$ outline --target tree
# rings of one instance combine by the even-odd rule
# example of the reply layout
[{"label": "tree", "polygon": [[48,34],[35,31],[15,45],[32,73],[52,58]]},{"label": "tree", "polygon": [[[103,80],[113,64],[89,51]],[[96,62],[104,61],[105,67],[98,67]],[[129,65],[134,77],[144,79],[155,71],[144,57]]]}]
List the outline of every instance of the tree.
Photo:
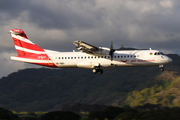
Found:
[{"label": "tree", "polygon": [[138,114],[131,112],[125,112],[117,116],[114,120],[120,120],[118,119],[123,120],[141,120],[140,116]]},{"label": "tree", "polygon": [[9,120],[17,120],[20,118],[18,116],[14,114],[10,111],[3,108],[0,108],[0,119]]},{"label": "tree", "polygon": [[97,118],[99,120],[105,120],[103,119],[108,118],[110,120],[114,119],[116,116],[124,112],[124,109],[119,107],[113,107],[111,106],[102,111],[99,111],[93,112],[89,114],[89,118]]},{"label": "tree", "polygon": [[113,107],[111,106],[109,107],[103,111],[103,114],[104,118],[113,119],[118,115],[124,112],[124,109],[119,107]]},{"label": "tree", "polygon": [[95,118],[99,120],[104,120],[103,112],[101,111],[95,111],[89,114],[89,116],[90,120],[91,118]]},{"label": "tree", "polygon": [[80,115],[77,114],[72,112],[56,111],[52,112],[50,112],[40,117],[42,118],[39,119],[44,120],[80,120],[81,116],[80,118]]}]

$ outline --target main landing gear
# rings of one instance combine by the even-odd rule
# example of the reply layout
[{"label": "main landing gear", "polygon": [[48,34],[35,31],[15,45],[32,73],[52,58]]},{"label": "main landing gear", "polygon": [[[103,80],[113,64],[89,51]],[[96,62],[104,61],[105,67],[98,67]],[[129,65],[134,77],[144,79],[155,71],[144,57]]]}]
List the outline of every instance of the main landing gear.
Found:
[{"label": "main landing gear", "polygon": [[163,65],[159,65],[160,70],[163,72],[164,70]]},{"label": "main landing gear", "polygon": [[103,70],[101,69],[92,69],[92,71],[95,75],[97,72],[100,76],[103,72]]}]

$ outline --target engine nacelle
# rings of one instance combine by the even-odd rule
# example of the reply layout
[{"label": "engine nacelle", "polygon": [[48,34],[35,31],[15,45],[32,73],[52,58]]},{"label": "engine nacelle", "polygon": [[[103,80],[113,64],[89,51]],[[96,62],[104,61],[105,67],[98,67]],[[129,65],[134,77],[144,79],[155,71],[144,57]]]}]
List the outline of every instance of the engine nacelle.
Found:
[{"label": "engine nacelle", "polygon": [[95,54],[100,55],[109,55],[110,49],[105,47],[99,47],[98,51],[94,52]]}]

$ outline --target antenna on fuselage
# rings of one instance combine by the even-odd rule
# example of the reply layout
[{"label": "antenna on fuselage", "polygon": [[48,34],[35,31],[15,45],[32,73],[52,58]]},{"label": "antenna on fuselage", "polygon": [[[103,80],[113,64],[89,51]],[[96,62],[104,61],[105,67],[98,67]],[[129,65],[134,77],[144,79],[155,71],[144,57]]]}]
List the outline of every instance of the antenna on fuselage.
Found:
[{"label": "antenna on fuselage", "polygon": [[121,42],[121,46],[120,50],[123,50],[124,49],[123,44],[123,42]]}]

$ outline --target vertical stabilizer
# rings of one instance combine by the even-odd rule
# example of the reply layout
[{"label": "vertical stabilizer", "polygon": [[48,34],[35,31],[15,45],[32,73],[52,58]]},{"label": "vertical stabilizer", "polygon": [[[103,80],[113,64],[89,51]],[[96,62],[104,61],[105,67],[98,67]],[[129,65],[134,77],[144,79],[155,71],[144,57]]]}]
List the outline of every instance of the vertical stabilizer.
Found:
[{"label": "vertical stabilizer", "polygon": [[44,53],[44,49],[43,49],[39,47],[29,40],[23,30],[19,29],[12,29],[8,32],[11,34],[15,47],[15,48],[17,52],[18,56],[22,56],[36,54],[40,54]]}]

